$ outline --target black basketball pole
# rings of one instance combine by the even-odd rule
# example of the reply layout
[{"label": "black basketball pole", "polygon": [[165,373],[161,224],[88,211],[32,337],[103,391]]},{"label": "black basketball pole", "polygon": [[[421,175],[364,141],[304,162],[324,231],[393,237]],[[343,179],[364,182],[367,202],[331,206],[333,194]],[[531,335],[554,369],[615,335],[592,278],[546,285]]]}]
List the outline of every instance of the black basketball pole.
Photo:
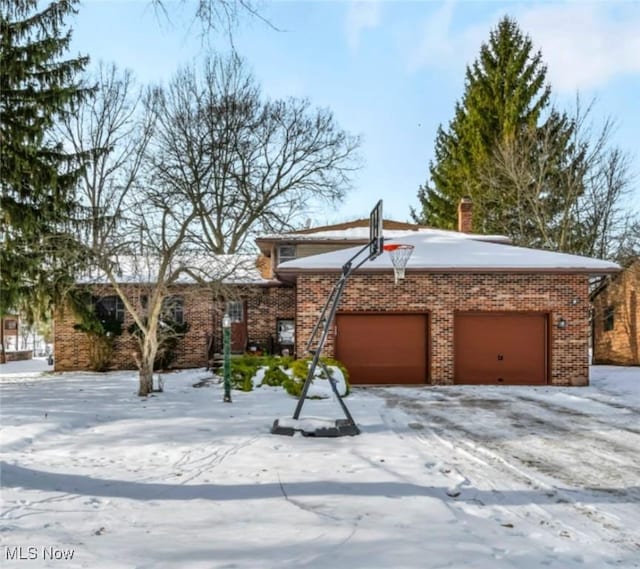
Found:
[{"label": "black basketball pole", "polygon": [[[337,389],[336,383],[326,366],[320,358],[342,297],[347,282],[352,273],[358,269],[366,262],[375,258],[383,252],[382,221],[381,217],[382,203],[380,200],[372,212],[372,220],[370,228],[370,241],[353,255],[342,267],[340,278],[334,286],[326,302],[314,327],[306,346],[306,351],[313,355],[312,361],[293,415],[293,420],[298,420],[319,363],[324,372],[347,420],[336,421],[336,426],[329,429],[322,429],[322,433],[302,433],[307,435],[326,436],[358,435],[360,431]],[[293,435],[295,429],[291,427],[281,427],[276,419],[272,428],[271,433],[278,434]],[[354,265],[355,260],[368,250],[368,254],[361,260]],[[316,347],[313,347],[322,326],[322,331]]]},{"label": "black basketball pole", "polygon": [[[307,351],[313,355],[312,362],[292,419],[298,419],[309,388],[313,380],[316,368],[326,341],[344,290],[348,278],[352,272],[358,268],[368,260],[369,256],[362,260],[356,267],[352,267],[352,262],[366,250],[371,245],[367,244],[354,255],[342,268],[342,273],[338,282],[334,287],[326,304],[322,311],[318,321],[307,344]],[[314,341],[321,323],[324,323],[321,337],[317,346],[315,349],[311,347]],[[347,410],[348,419],[353,420]],[[327,316],[327,308],[329,309]]]}]

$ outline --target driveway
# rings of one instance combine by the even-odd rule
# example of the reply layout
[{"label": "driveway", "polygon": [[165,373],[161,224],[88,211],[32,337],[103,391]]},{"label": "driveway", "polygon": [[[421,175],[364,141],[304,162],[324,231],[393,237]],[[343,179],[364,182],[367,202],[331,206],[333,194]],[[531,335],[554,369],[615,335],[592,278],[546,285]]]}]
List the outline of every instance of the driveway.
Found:
[{"label": "driveway", "polygon": [[[580,514],[586,524],[605,540],[637,550],[640,559],[640,527],[626,523],[640,512],[640,406],[637,397],[624,397],[598,385],[598,375],[607,369],[592,368],[596,385],[587,388],[453,387],[414,389],[372,389],[367,391],[385,400],[387,409],[400,411],[409,418],[410,435],[404,429],[404,421],[399,415],[383,414],[383,420],[402,437],[410,436],[428,446],[435,461],[442,461],[453,481],[449,493],[458,500],[485,506],[486,498],[506,506],[530,503],[519,515],[524,519],[554,504],[562,504]],[[531,490],[523,494],[509,492],[509,487],[524,484]],[[640,385],[640,368],[636,379]]]}]

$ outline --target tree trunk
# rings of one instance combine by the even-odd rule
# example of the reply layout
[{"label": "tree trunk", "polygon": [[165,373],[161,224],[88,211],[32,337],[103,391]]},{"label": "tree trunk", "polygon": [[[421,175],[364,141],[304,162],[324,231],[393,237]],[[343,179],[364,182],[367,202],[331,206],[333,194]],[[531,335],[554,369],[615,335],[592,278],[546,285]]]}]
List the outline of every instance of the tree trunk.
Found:
[{"label": "tree trunk", "polygon": [[2,364],[6,363],[5,349],[4,344],[4,328],[5,324],[4,322],[4,318],[0,318],[0,364]]},{"label": "tree trunk", "polygon": [[141,351],[141,359],[139,365],[139,396],[146,396],[153,391],[153,373],[154,363],[157,351],[157,341],[155,337],[155,329],[153,334],[147,333],[144,338]]},{"label": "tree trunk", "polygon": [[147,395],[152,392],[153,388],[153,365],[149,366],[143,361],[141,364],[139,371],[139,390],[138,395],[142,397]]}]

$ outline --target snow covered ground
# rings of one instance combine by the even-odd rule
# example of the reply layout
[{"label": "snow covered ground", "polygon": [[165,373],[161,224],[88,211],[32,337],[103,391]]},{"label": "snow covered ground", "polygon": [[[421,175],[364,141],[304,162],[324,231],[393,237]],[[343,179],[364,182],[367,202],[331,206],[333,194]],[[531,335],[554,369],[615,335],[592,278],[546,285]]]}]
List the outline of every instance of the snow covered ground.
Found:
[{"label": "snow covered ground", "polygon": [[[274,436],[268,431],[274,419],[292,414],[296,402],[279,388],[264,387],[250,393],[233,392],[234,404],[223,404],[221,386],[191,387],[207,374],[201,370],[167,375],[164,394],[138,399],[135,373],[40,373],[32,361],[25,371],[1,366],[2,505],[0,515],[1,567],[176,568],[378,569],[633,568],[640,564],[640,368],[593,367],[591,388],[450,387],[357,389],[345,400],[363,432],[360,436],[331,439]],[[342,418],[335,400],[305,402],[303,415]]]}]

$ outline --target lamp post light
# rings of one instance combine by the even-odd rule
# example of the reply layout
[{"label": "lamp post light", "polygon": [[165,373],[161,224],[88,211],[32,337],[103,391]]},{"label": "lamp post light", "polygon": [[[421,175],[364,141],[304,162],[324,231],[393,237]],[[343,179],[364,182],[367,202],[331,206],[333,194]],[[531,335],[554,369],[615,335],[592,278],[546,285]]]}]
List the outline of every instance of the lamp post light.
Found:
[{"label": "lamp post light", "polygon": [[224,388],[224,396],[223,401],[231,403],[231,377],[230,358],[231,352],[230,347],[231,325],[231,320],[228,314],[225,313],[222,321],[223,333],[223,366]]}]

